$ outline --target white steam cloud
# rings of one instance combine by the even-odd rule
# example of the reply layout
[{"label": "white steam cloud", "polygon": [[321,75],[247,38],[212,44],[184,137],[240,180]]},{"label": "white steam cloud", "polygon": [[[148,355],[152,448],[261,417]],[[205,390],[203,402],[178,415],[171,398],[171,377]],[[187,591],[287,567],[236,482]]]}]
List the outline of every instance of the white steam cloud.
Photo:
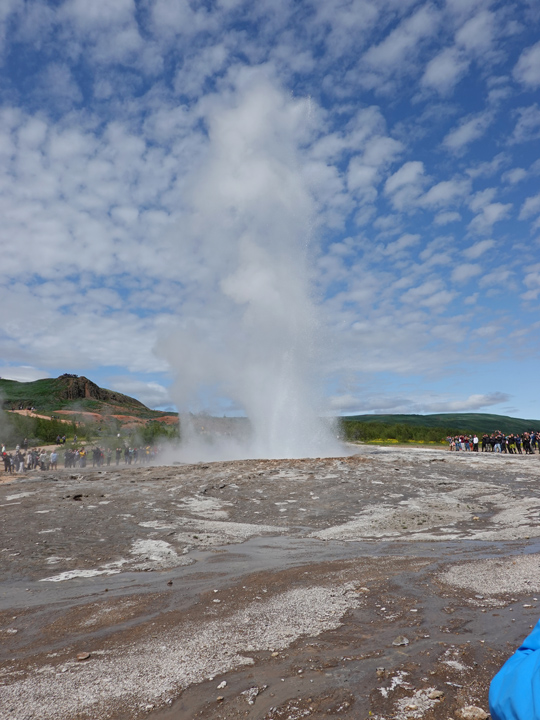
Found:
[{"label": "white steam cloud", "polygon": [[209,142],[207,157],[192,183],[188,221],[175,240],[178,262],[183,263],[186,277],[184,307],[178,329],[159,346],[176,374],[172,392],[180,411],[206,411],[216,414],[235,410],[248,416],[252,431],[248,442],[228,438],[226,442],[213,441],[213,446],[196,447],[184,415],[181,431],[188,442],[181,456],[190,460],[217,457],[296,457],[340,454],[340,446],[330,425],[321,419],[320,382],[317,373],[317,328],[315,306],[312,296],[308,248],[317,210],[302,173],[301,148],[309,136],[309,101],[292,99],[262,74],[246,72],[238,77],[235,90],[218,98],[205,109],[204,118],[208,128]]}]

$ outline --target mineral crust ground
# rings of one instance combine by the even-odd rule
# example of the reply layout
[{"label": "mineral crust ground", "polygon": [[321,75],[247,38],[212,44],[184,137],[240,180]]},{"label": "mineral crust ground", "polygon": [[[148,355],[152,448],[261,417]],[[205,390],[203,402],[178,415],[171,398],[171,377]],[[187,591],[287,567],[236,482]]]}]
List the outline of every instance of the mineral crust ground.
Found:
[{"label": "mineral crust ground", "polygon": [[540,456],[457,453],[442,450],[360,447],[349,457],[294,460],[256,460],[187,465],[95,468],[0,476],[0,717],[15,720],[176,720],[209,719],[294,720],[301,718],[440,719],[488,716],[487,696],[490,679],[537,622],[540,593]]}]

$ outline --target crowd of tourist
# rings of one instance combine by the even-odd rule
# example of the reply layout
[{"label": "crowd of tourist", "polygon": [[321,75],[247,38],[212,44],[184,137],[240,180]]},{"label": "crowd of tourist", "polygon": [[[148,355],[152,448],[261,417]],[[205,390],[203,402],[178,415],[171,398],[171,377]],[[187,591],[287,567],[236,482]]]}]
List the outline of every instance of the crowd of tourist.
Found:
[{"label": "crowd of tourist", "polygon": [[89,448],[84,446],[74,449],[67,448],[62,452],[63,456],[60,460],[60,448],[54,448],[50,451],[44,448],[35,448],[29,449],[23,445],[17,445],[14,451],[8,452],[2,443],[1,455],[4,466],[4,471],[10,473],[20,473],[37,469],[44,470],[56,470],[60,461],[65,468],[86,468],[89,464],[93,467],[111,466],[114,457],[116,467],[122,462],[126,465],[139,464],[149,464],[155,461],[159,451],[156,446],[132,447],[126,446],[118,447],[114,450],[96,446]]},{"label": "crowd of tourist", "polygon": [[446,437],[451,451],[467,451],[478,452],[480,446],[482,452],[490,452],[514,454],[535,454],[537,449],[540,453],[540,432],[531,430],[520,434],[516,433],[505,434],[499,430],[491,434],[484,433],[480,439],[476,434],[470,435],[463,435],[452,437]]}]

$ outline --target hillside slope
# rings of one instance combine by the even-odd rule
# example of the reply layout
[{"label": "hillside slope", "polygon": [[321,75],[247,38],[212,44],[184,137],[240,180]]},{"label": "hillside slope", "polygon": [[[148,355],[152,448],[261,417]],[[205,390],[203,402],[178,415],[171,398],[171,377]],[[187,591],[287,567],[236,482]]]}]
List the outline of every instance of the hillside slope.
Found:
[{"label": "hillside slope", "polygon": [[516,418],[502,415],[483,413],[443,413],[424,415],[409,414],[356,415],[343,418],[344,422],[351,421],[366,423],[402,424],[416,427],[437,428],[447,428],[466,432],[489,433],[499,430],[506,433],[527,431],[533,429],[540,429],[540,420]]},{"label": "hillside slope", "polygon": [[0,379],[0,394],[4,410],[15,410],[33,408],[38,412],[49,414],[57,412],[66,413],[93,413],[98,415],[135,417],[142,420],[157,419],[172,416],[176,413],[165,413],[147,408],[144,404],[132,397],[100,387],[86,377],[65,373],[57,378],[48,378],[30,382],[22,382]]}]

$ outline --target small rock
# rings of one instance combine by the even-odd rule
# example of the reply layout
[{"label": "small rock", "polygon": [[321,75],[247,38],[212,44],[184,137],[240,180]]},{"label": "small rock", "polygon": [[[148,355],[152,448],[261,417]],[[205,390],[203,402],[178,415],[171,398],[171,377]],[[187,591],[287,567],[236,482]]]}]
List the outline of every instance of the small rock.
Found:
[{"label": "small rock", "polygon": [[222,689],[226,687],[227,685],[227,683],[224,679],[217,687],[217,689]]},{"label": "small rock", "polygon": [[[256,686],[254,686],[245,691],[241,692],[241,695],[244,696],[249,705],[253,705],[257,696],[258,696],[261,690]],[[266,688],[264,685],[262,689]]]},{"label": "small rock", "polygon": [[408,704],[405,709],[408,710],[413,711],[418,709],[418,706],[414,704]]},{"label": "small rock", "polygon": [[489,714],[479,707],[473,705],[464,707],[457,711],[458,717],[462,720],[489,720]]},{"label": "small rock", "polygon": [[171,580],[170,579],[167,583],[168,586],[172,586],[173,585],[173,581]]},{"label": "small rock", "polygon": [[217,702],[222,702],[224,700],[224,696],[218,696],[216,699]]},{"label": "small rock", "polygon": [[81,652],[76,655],[77,661],[82,661],[86,660],[90,658],[90,653],[86,652]]},{"label": "small rock", "polygon": [[442,698],[444,696],[444,692],[440,690],[434,690],[429,693],[429,699],[433,700]]},{"label": "small rock", "polygon": [[394,646],[404,646],[408,645],[410,641],[405,637],[403,636],[399,636],[397,637],[396,637],[392,644]]},{"label": "small rock", "polygon": [[385,677],[385,669],[384,667],[380,667],[376,669],[376,673],[377,677],[381,678]]},{"label": "small rock", "polygon": [[280,654],[277,652],[272,652],[271,656],[274,657],[276,657]]},{"label": "small rock", "polygon": [[213,602],[215,603],[219,603],[222,601],[218,599],[214,599]]}]

